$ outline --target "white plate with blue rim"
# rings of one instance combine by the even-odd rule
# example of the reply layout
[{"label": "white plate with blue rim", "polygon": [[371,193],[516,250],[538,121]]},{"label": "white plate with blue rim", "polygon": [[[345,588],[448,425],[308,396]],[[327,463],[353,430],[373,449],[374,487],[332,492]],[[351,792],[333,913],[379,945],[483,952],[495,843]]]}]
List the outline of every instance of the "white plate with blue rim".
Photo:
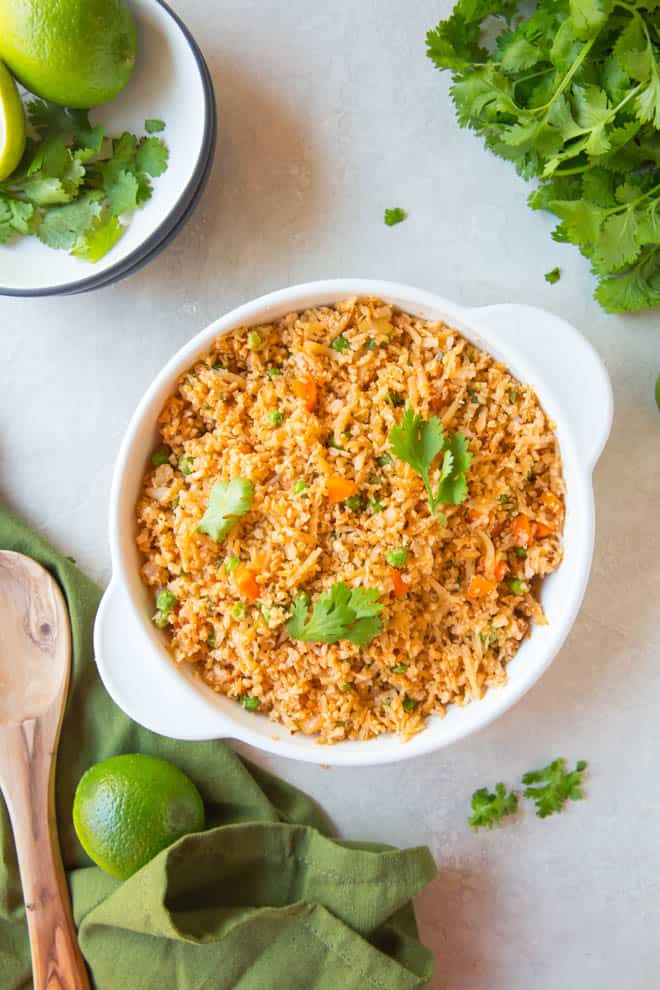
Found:
[{"label": "white plate with blue rim", "polygon": [[[169,148],[168,169],[152,181],[153,194],[146,204],[126,218],[126,231],[110,251],[94,264],[43,244],[33,235],[0,245],[0,294],[27,297],[70,294],[92,290],[122,279],[151,261],[182,229],[199,200],[213,163],[216,139],[216,110],[214,93],[209,71],[199,47],[181,20],[162,0],[131,0],[138,28],[138,55],[135,71],[129,83],[116,99],[90,112],[91,122],[102,124],[107,135],[118,136],[127,131],[143,135],[145,119],[160,119],[167,125],[160,135]],[[26,103],[32,97],[23,93]]]}]

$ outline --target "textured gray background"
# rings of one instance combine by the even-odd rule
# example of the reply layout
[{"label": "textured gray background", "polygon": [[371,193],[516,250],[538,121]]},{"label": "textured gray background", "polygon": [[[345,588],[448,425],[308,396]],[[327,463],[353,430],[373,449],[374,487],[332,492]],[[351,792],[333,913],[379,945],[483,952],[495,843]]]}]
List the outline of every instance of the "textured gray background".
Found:
[{"label": "textured gray background", "polygon": [[[139,396],[166,358],[204,324],[239,302],[293,282],[336,276],[382,277],[414,283],[470,305],[514,300],[542,305],[572,321],[591,339],[608,366],[615,388],[616,414],[612,438],[596,472],[598,531],[594,571],[583,610],[563,651],[540,683],[497,724],[453,748],[410,763],[374,769],[328,770],[270,758],[261,761],[320,798],[344,834],[405,844],[429,843],[438,859],[439,879],[417,899],[422,934],[438,955],[433,990],[554,990],[562,987],[656,989],[660,964],[660,773],[660,539],[659,415],[651,394],[660,363],[658,315],[607,317],[591,301],[592,282],[586,262],[573,249],[550,241],[551,219],[533,213],[524,205],[528,189],[509,165],[489,157],[472,135],[457,130],[447,97],[448,82],[424,56],[424,31],[450,9],[447,0],[258,0],[178,0],[176,7],[202,43],[215,80],[221,120],[217,165],[201,206],[180,238],[147,269],[126,282],[87,296],[54,300],[0,300],[0,494],[101,582],[109,577],[105,504],[119,438]],[[559,755],[591,761],[587,800],[544,822],[528,811],[493,834],[472,835],[465,822],[469,794],[482,783],[515,782],[523,771]],[[409,221],[391,230],[382,225],[383,208],[396,204],[409,210]],[[542,275],[557,264],[563,280],[550,288]]]}]

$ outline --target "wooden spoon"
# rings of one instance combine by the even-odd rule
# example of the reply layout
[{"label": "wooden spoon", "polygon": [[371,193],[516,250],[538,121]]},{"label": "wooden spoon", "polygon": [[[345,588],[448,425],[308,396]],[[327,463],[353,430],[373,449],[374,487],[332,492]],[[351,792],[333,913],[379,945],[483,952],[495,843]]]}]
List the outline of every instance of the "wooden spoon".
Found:
[{"label": "wooden spoon", "polygon": [[88,975],[79,949],[71,915],[68,892],[57,839],[54,798],[55,759],[69,681],[71,642],[68,614],[61,591],[49,573],[25,555],[0,550],[0,787],[5,797],[13,829],[29,929],[35,990],[89,990]]}]

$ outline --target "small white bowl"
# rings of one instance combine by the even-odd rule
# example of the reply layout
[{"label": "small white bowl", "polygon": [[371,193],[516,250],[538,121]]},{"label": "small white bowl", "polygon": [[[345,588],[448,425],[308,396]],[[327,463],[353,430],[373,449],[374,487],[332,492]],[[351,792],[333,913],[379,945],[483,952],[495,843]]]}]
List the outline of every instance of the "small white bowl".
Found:
[{"label": "small white bowl", "polygon": [[[363,280],[335,280],[290,287],[245,304],[208,326],[177,353],[161,371],[138,406],[122,442],[115,469],[110,502],[110,535],[113,575],[98,612],[94,635],[97,666],[104,684],[115,702],[134,720],[159,734],[184,739],[234,738],[273,753],[305,761],[338,765],[371,765],[402,760],[441,748],[489,724],[518,700],[542,674],[561,647],[577,615],[589,577],[594,539],[593,469],[610,432],[612,414],[612,393],[607,373],[592,347],[573,327],[557,317],[534,307],[504,304],[469,310],[424,291],[386,282]],[[186,664],[176,666],[167,651],[165,638],[152,624],[153,596],[141,582],[139,554],[135,544],[135,507],[149,455],[158,441],[157,416],[180,375],[208,350],[215,337],[241,327],[270,322],[285,314],[315,305],[330,304],[354,295],[379,297],[409,313],[430,320],[442,319],[507,365],[520,380],[533,385],[546,412],[555,421],[562,454],[567,493],[563,564],[543,584],[543,604],[550,624],[536,627],[508,666],[508,683],[488,691],[483,699],[462,707],[452,706],[444,718],[431,716],[425,730],[405,744],[389,734],[364,742],[348,741],[321,747],[312,736],[294,735],[265,716],[246,712],[237,703],[210,690]]]},{"label": "small white bowl", "polygon": [[160,135],[169,147],[168,169],[152,181],[153,195],[143,208],[133,212],[127,222],[127,230],[115,246],[95,264],[78,259],[65,252],[50,249],[33,236],[0,246],[0,294],[27,297],[69,294],[86,291],[115,282],[140,268],[158,254],[182,228],[197,202],[210,172],[215,150],[216,134],[216,112],[214,92],[208,69],[199,48],[183,23],[162,0],[131,0],[138,29],[138,56],[135,71],[129,83],[115,100],[92,111],[92,121],[104,125],[106,135],[119,136],[124,130],[142,134],[146,118],[162,119],[167,126]]}]

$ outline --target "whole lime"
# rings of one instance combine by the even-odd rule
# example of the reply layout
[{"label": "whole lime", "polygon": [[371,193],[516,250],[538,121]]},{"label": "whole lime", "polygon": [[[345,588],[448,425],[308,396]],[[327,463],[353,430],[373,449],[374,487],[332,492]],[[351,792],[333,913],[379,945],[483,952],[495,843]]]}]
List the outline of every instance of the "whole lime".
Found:
[{"label": "whole lime", "polygon": [[126,879],[148,862],[159,852],[184,835],[204,829],[204,808],[200,794],[190,779],[179,769],[167,761],[139,754],[129,754],[110,758],[89,768],[80,780],[74,797],[73,820],[76,833],[87,854],[103,870],[115,877]]},{"label": "whole lime", "polygon": [[74,108],[90,108],[112,100],[129,81],[135,65],[137,49],[137,29],[131,10],[124,0],[0,0],[0,56],[20,82],[34,94],[55,103]]},{"label": "whole lime", "polygon": [[4,65],[0,61],[0,181],[4,180],[16,169],[23,155],[26,137],[24,109],[14,80]]}]

